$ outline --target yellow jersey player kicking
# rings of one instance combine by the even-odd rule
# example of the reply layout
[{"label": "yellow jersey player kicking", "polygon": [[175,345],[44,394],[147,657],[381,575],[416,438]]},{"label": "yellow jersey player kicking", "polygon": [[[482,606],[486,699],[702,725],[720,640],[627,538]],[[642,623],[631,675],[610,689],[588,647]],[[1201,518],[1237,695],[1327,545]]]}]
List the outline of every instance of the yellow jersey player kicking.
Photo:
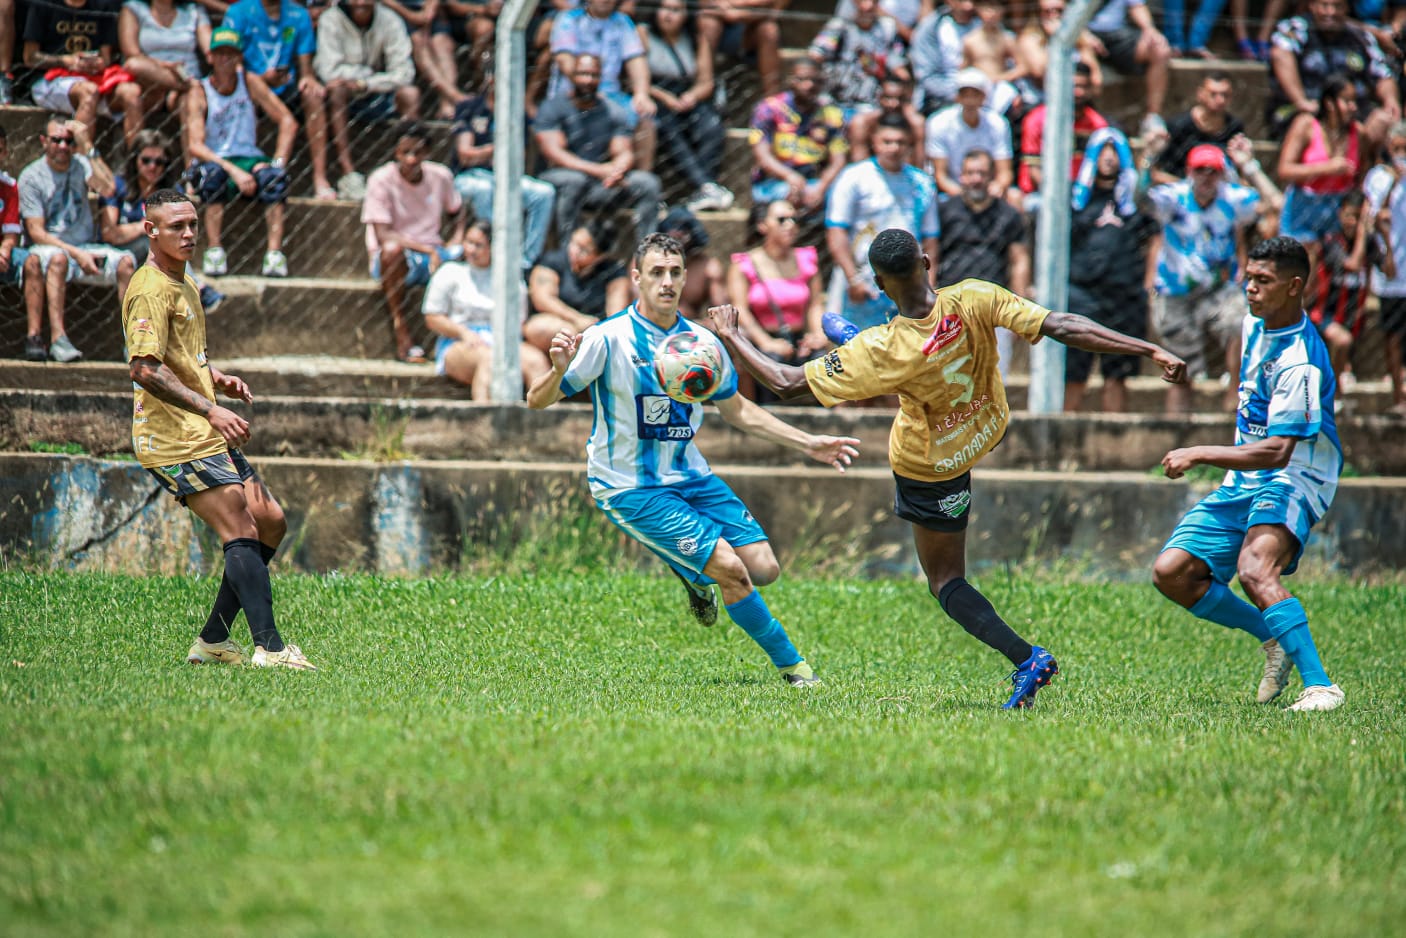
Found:
[{"label": "yellow jersey player kicking", "polygon": [[[210,617],[187,655],[191,663],[251,664],[316,670],[296,645],[285,644],[275,625],[268,565],[287,529],[283,511],[237,448],[250,438],[249,422],[216,402],[216,390],[250,403],[254,398],[244,381],[208,365],[205,320],[197,287],[185,270],[197,243],[198,214],[190,198],[173,189],[159,189],[145,200],[145,229],[151,246],[147,263],[133,276],[122,306],[122,320],[131,377],[134,383],[133,444],[139,461],[178,501],[215,530],[224,547],[225,570]],[[243,608],[256,646],[250,658],[230,637],[230,625]]]},{"label": "yellow jersey player kicking", "polygon": [[1026,707],[1059,670],[1054,656],[1014,632],[983,595],[965,580],[965,539],[971,495],[971,469],[1002,440],[1010,414],[999,371],[995,328],[1005,327],[1033,344],[1045,336],[1090,352],[1146,356],[1162,367],[1165,381],[1185,381],[1185,362],[1158,346],[1106,328],[1082,316],[1049,311],[991,283],[969,279],[936,293],[929,287],[929,260],[911,233],[890,228],[877,235],[867,255],[878,285],[898,307],[898,315],[887,324],[861,331],[848,342],[801,368],[779,364],[760,353],[738,329],[736,310],[727,305],[709,310],[718,332],[736,360],[782,398],[795,398],[809,390],[825,406],[897,393],[901,407],[891,430],[889,456],[896,484],[895,514],[912,524],[915,546],[930,589],[947,615],[982,642],[1006,656],[1014,666],[1012,692],[1003,709]]}]

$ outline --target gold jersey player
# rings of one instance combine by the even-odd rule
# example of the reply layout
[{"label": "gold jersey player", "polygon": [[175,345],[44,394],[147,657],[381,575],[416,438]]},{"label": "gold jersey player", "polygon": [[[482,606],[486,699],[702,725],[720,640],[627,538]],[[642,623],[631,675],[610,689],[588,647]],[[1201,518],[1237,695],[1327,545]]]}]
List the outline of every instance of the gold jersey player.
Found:
[{"label": "gold jersey player", "polygon": [[[191,663],[249,664],[316,670],[297,646],[285,644],[275,625],[268,566],[287,528],[282,510],[237,448],[251,436],[248,421],[216,402],[216,390],[251,403],[254,396],[241,378],[222,373],[207,362],[205,320],[196,284],[184,271],[198,240],[198,214],[190,198],[172,189],[159,189],[145,200],[145,230],[151,246],[147,262],[132,278],[122,306],[123,330],[134,388],[133,443],[139,462],[182,504],[215,530],[224,547],[225,571],[209,619],[187,654]],[[256,646],[250,657],[230,637],[230,625],[243,608]]]},{"label": "gold jersey player", "polygon": [[1002,440],[1010,415],[999,369],[995,327],[1005,327],[1033,344],[1045,336],[1090,352],[1146,356],[1162,367],[1166,381],[1185,381],[1185,362],[1156,345],[1110,330],[1076,314],[1051,312],[994,284],[970,279],[934,293],[929,285],[929,260],[910,233],[891,228],[877,235],[867,255],[879,286],[897,306],[899,314],[887,324],[862,331],[845,344],[800,368],[778,364],[757,351],[738,329],[736,311],[727,305],[710,310],[719,334],[735,358],[761,382],[785,399],[811,392],[825,406],[897,393],[901,405],[890,435],[889,459],[896,483],[895,514],[912,524],[916,549],[930,589],[946,613],[977,639],[1009,658],[1014,667],[1012,693],[1003,708],[1025,708],[1059,670],[1053,655],[1014,632],[981,593],[965,580],[965,539],[971,495],[971,469]]}]

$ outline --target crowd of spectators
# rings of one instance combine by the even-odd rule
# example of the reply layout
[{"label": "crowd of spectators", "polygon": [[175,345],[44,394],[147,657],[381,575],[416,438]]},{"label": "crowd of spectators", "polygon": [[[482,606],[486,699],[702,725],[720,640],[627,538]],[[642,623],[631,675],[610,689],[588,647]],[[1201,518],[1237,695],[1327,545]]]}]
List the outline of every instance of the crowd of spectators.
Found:
[{"label": "crowd of spectators", "polygon": [[[891,314],[864,261],[865,244],[882,227],[903,226],[925,243],[937,287],[980,276],[1030,295],[1033,219],[1039,214],[1049,45],[1067,0],[841,0],[791,66],[781,64],[783,0],[546,0],[530,28],[528,121],[514,120],[537,164],[524,180],[525,376],[557,328],[580,329],[628,302],[632,287],[616,256],[661,223],[666,195],[683,193],[662,226],[688,236],[692,279],[685,314],[701,319],[708,305],[727,298],[741,309],[743,325],[770,355],[798,361],[824,350],[825,312],[867,327]],[[243,198],[262,204],[267,226],[262,275],[287,277],[285,201],[295,183],[316,199],[361,201],[371,273],[381,284],[400,358],[418,360],[407,287],[438,282],[424,308],[440,373],[482,391],[487,381],[483,261],[492,203],[494,135],[492,36],[503,3],[462,0],[0,0],[0,105],[22,94],[54,115],[43,136],[44,155],[1,186],[0,282],[24,283],[28,357],[70,361],[80,354],[64,334],[64,285],[73,279],[123,287],[141,253],[141,198],[159,185],[184,184],[202,203],[206,245],[200,273],[214,279],[230,270],[221,228],[226,203]],[[1406,5],[1374,0],[1268,0],[1257,30],[1247,0],[1230,0],[1230,22],[1220,22],[1222,2],[1106,0],[1076,42],[1071,305],[1133,334],[1153,330],[1205,375],[1226,374],[1246,308],[1237,282],[1251,241],[1281,231],[1307,243],[1316,266],[1304,301],[1350,378],[1352,342],[1362,333],[1368,296],[1379,297],[1395,400],[1406,407],[1400,363],[1406,311],[1406,204],[1395,183],[1406,167],[1398,29],[1406,25]],[[724,183],[724,143],[740,106],[726,100],[719,62],[739,62],[752,73],[750,231],[759,244],[728,259],[712,257],[698,214],[730,209],[737,197]],[[1281,143],[1273,169],[1282,193],[1255,158],[1229,73],[1207,69],[1188,112],[1164,114],[1173,58],[1216,59],[1214,48],[1264,63],[1267,137]],[[356,143],[355,126],[396,122],[394,159],[377,169]],[[1124,128],[1098,107],[1113,72],[1137,89],[1139,109]],[[1134,361],[1101,361],[1105,408],[1122,409]],[[1067,407],[1079,408],[1093,360],[1070,355]],[[116,175],[95,147],[105,119],[122,122]],[[421,122],[425,116],[452,121],[446,152]],[[179,137],[152,133],[165,114],[181,122]],[[1171,391],[1169,411],[1191,406],[1185,391]],[[99,218],[86,209],[88,191],[102,198]]]}]

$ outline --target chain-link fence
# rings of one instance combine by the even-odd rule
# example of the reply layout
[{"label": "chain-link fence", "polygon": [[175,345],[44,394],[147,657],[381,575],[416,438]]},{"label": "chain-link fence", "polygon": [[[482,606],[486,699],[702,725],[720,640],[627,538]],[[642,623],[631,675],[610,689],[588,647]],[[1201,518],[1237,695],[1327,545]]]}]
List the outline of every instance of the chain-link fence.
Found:
[{"label": "chain-link fence", "polygon": [[[264,276],[267,230],[260,203],[237,198],[226,211],[223,240],[228,273],[202,279],[225,296],[211,328],[211,353],[217,356],[327,354],[390,360],[396,353],[385,299],[370,275],[359,201],[318,197],[312,155],[310,100],[299,106],[296,93],[289,96],[299,127],[287,168],[290,184],[281,246],[287,262],[287,278]],[[716,59],[716,102],[725,139],[718,181],[737,197],[731,209],[700,213],[712,239],[711,254],[724,260],[747,242],[752,160],[746,134],[751,112],[766,90],[783,88],[785,74],[833,12],[828,1],[796,0],[778,18],[779,53],[771,58],[748,45],[746,30],[729,29]],[[162,184],[178,184],[189,161],[179,95],[152,93],[143,102],[141,126],[160,137],[142,136],[143,149],[129,147],[121,119],[99,118],[96,145],[110,167],[130,187],[141,178],[143,155],[167,158]],[[89,359],[121,359],[121,338],[114,287],[69,284],[64,303],[64,321],[70,337]],[[10,153],[3,168],[18,178],[23,167],[41,157],[46,112],[31,103],[35,83],[44,80],[43,70],[18,71],[14,105],[0,108],[0,124],[7,132]],[[348,119],[348,154],[356,171],[365,175],[392,158],[395,112],[370,120],[353,102]],[[420,114],[431,134],[430,159],[453,163],[451,123],[444,117],[450,97],[416,70]],[[1263,64],[1234,63],[1235,112],[1246,117],[1252,133],[1260,137],[1269,79]],[[1143,97],[1140,79],[1119,77],[1110,71],[1098,105],[1106,115],[1136,128]],[[490,63],[474,52],[471,30],[454,29],[449,44],[458,89],[479,89]],[[0,286],[0,303],[11,313],[0,321],[0,354],[18,358],[24,343],[25,297],[17,286]],[[1179,61],[1172,66],[1167,114],[1182,112],[1194,101],[1195,88],[1206,70],[1226,63]],[[658,145],[655,165],[666,203],[686,201],[693,189],[664,145]],[[1373,323],[1359,341],[1359,374],[1381,375],[1380,337]],[[344,170],[331,119],[323,120],[328,182],[335,187]],[[445,49],[444,35],[427,26],[413,48],[416,63]],[[551,64],[539,45],[529,50],[529,89],[541,91],[539,70]],[[429,345],[418,311],[422,290],[413,288],[406,297],[410,323],[424,345]],[[274,153],[278,128],[260,114],[257,141],[266,154]],[[1016,30],[1036,4],[1008,3],[1007,24]],[[1234,57],[1234,36],[1223,20],[1216,34],[1216,45]],[[638,0],[633,13],[641,23],[658,15],[653,0]],[[32,0],[21,6],[16,34],[24,40],[26,8],[58,0]],[[526,127],[523,114],[498,120],[499,131]],[[1261,158],[1272,170],[1274,149],[1262,144]],[[764,80],[760,68],[773,61],[780,71]],[[529,140],[529,171],[538,156]],[[537,25],[529,43],[547,34]],[[94,199],[90,204],[96,217],[103,211]],[[199,252],[193,267],[201,277]]]}]

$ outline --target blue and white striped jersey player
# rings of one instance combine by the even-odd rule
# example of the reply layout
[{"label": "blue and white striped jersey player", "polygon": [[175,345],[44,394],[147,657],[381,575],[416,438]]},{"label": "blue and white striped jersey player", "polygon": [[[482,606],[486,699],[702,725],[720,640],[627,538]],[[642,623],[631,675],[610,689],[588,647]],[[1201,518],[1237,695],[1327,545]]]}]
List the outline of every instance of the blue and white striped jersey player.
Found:
[{"label": "blue and white striped jersey player", "polygon": [[[780,568],[763,529],[727,484],[714,475],[693,441],[702,423],[703,406],[679,403],[665,396],[652,368],[653,350],[665,336],[695,328],[677,312],[686,276],[682,244],[664,234],[651,234],[641,241],[634,255],[631,273],[640,301],[577,334],[559,332],[550,347],[551,368],[528,389],[527,404],[538,410],[589,388],[594,412],[593,430],[586,446],[588,482],[595,501],[613,523],[662,558],[687,587],[692,614],[706,626],[717,620],[717,602],[710,585],[717,582],[729,616],[763,648],[789,686],[806,687],[819,681],[756,589],[775,581]],[[752,436],[792,447],[842,472],[857,454],[857,438],[812,435],[783,422],[737,393],[737,376],[726,356],[724,386],[711,398],[726,421]]]},{"label": "blue and white striped jersey player", "polygon": [[[1335,379],[1326,347],[1301,307],[1309,270],[1306,248],[1292,238],[1278,237],[1260,243],[1248,254],[1246,294],[1251,315],[1244,324],[1235,446],[1196,446],[1170,451],[1161,462],[1168,478],[1179,478],[1195,465],[1207,465],[1228,470],[1223,484],[1184,515],[1154,564],[1154,581],[1160,592],[1201,618],[1250,633],[1263,644],[1266,660],[1256,699],[1269,704],[1284,691],[1291,669],[1297,665],[1305,686],[1290,711],[1332,710],[1344,702],[1344,692],[1328,678],[1315,646],[1302,603],[1285,589],[1280,578],[1294,572],[1312,529],[1332,503],[1343,461],[1333,414]],[[1226,585],[1236,574],[1253,605],[1237,598]]]}]

